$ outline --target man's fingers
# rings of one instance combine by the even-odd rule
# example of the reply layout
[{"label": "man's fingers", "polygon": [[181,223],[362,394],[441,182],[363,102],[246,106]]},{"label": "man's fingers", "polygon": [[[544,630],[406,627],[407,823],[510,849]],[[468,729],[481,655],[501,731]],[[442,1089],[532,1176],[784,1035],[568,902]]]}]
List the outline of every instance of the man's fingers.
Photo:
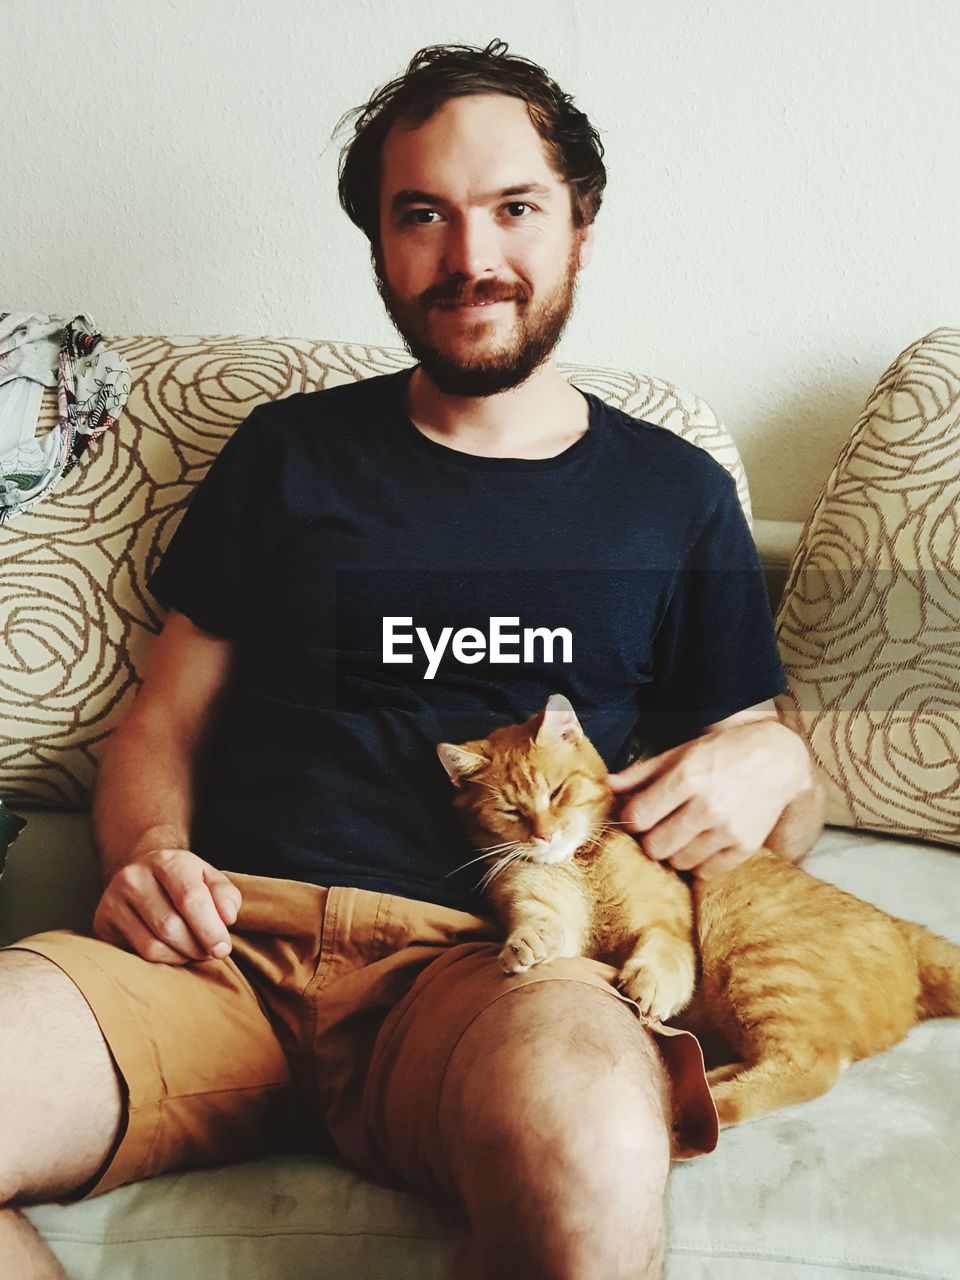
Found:
[{"label": "man's fingers", "polygon": [[147,851],[117,872],[104,891],[93,922],[97,935],[111,942],[115,933],[145,958],[173,963],[202,962],[227,955],[232,948],[228,928],[237,918],[242,901],[240,892],[224,873],[206,863],[189,850],[160,848]]},{"label": "man's fingers", "polygon": [[728,838],[715,831],[704,831],[690,841],[671,856],[669,860],[671,865],[675,870],[682,871],[692,870],[709,861],[715,856],[729,848]]},{"label": "man's fingers", "polygon": [[[227,929],[204,877],[200,863],[197,859],[191,866],[157,864],[156,875],[180,919],[183,940],[190,949],[187,953],[194,959],[203,960],[215,954],[215,948],[226,945],[226,955],[231,945]],[[157,935],[184,951],[180,941],[181,931],[177,929],[176,921],[168,917],[167,924],[170,934],[162,933]],[[148,922],[152,928],[155,920],[148,917]]]},{"label": "man's fingers", "polygon": [[[619,811],[620,819],[626,823],[627,829],[642,832],[649,831],[690,800],[693,792],[680,768],[672,768],[625,799]],[[702,825],[688,835],[690,839],[702,829]]]},{"label": "man's fingers", "polygon": [[666,752],[643,760],[636,761],[619,772],[607,774],[607,781],[615,792],[627,791],[659,775],[677,752],[677,747]]},{"label": "man's fingers", "polygon": [[234,925],[239,915],[239,911],[242,904],[242,896],[237,888],[226,876],[219,872],[211,870],[206,870],[204,876],[222,921],[229,927]]},{"label": "man's fingers", "polygon": [[128,901],[118,897],[110,903],[108,919],[98,922],[97,936],[126,950],[131,950],[149,962],[182,965],[189,963],[189,958],[160,940],[145,924]]},{"label": "man's fingers", "polygon": [[644,829],[644,833],[640,838],[641,846],[647,855],[657,861],[673,860],[675,856],[682,856],[682,851],[704,833],[704,824],[696,805],[688,801],[663,821],[655,824],[650,830]]},{"label": "man's fingers", "polygon": [[165,893],[159,884],[153,891],[149,890],[128,900],[157,938],[189,960],[202,960],[208,958],[208,952],[192,928],[192,923],[181,907]]},{"label": "man's fingers", "polygon": [[115,910],[118,900],[127,902],[153,935],[172,950],[178,952],[188,960],[204,960],[207,956],[188,926],[178,905],[165,893],[157,865],[133,864],[121,868],[105,893],[111,913]]}]

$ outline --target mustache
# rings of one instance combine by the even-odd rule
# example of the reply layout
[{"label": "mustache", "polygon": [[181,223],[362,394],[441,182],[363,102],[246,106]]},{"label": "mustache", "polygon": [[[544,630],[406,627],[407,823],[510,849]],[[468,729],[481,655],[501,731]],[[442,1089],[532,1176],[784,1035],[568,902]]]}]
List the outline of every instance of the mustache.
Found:
[{"label": "mustache", "polygon": [[521,284],[510,284],[498,281],[483,281],[472,284],[453,281],[429,289],[421,295],[421,305],[426,310],[433,306],[465,305],[482,302],[486,303],[515,300],[522,302],[527,300],[527,292]]}]

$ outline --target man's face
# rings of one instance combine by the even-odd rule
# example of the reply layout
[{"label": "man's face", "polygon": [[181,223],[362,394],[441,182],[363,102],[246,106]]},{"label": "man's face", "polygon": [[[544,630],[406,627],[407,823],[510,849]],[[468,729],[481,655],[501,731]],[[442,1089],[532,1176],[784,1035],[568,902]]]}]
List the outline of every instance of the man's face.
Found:
[{"label": "man's face", "polygon": [[416,129],[395,124],[384,141],[381,165],[380,218],[381,244],[376,263],[378,288],[393,322],[416,358],[441,391],[454,396],[488,396],[522,383],[554,351],[572,308],[577,271],[590,260],[593,228],[573,228],[569,187],[556,176],[523,101],[499,93],[452,98]]}]

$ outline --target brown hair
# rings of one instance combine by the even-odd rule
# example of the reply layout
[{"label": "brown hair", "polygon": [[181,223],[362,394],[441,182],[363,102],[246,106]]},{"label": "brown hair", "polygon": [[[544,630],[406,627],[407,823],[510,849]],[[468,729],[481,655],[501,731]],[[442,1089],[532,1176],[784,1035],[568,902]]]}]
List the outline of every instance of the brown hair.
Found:
[{"label": "brown hair", "polygon": [[367,237],[376,256],[379,245],[380,158],[384,139],[395,122],[419,126],[450,98],[480,93],[501,93],[524,100],[532,123],[543,140],[557,173],[571,187],[571,208],[574,227],[592,224],[600,207],[606,180],[602,142],[588,119],[540,66],[526,59],[506,53],[507,43],[496,39],[483,49],[466,45],[435,45],[422,48],[413,56],[404,74],[377,90],[369,102],[347,112],[336,125],[334,136],[351,116],[356,116],[353,138],[344,146],[340,157],[338,189],[341,206]]}]

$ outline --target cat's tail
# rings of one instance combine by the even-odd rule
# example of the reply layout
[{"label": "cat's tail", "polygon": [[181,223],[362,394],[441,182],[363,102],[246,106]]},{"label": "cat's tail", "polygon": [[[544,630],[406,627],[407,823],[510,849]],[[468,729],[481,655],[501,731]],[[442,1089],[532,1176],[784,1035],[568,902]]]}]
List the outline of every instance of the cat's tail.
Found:
[{"label": "cat's tail", "polygon": [[909,940],[917,958],[921,990],[918,1005],[918,1015],[920,1019],[948,1016],[960,1016],[960,948],[923,927],[909,922],[897,921]]}]

